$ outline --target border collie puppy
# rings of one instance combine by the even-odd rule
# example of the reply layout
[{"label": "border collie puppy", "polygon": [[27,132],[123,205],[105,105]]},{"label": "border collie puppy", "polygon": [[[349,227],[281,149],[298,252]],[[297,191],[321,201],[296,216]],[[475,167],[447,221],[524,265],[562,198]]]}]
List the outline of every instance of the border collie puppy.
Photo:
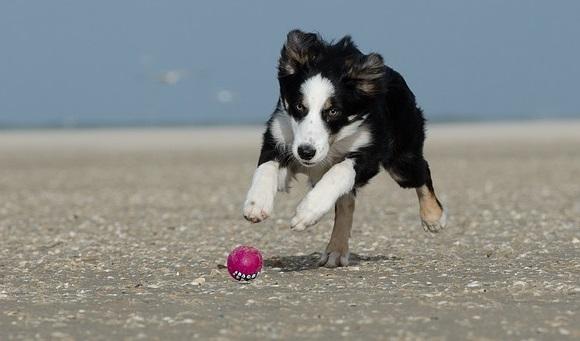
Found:
[{"label": "border collie puppy", "polygon": [[353,217],[356,191],[377,174],[382,166],[402,188],[415,188],[418,195],[422,225],[426,231],[437,232],[446,225],[446,215],[434,191],[428,164],[423,157],[424,119],[413,94],[400,74],[384,64],[382,57],[377,53],[363,54],[347,35],[336,43],[323,41],[317,34],[295,30],[290,32],[282,49],[278,67],[280,94],[276,108],[267,124],[258,163],[243,209],[244,217],[252,223],[264,221],[272,212],[276,191],[288,191],[289,184],[297,172],[308,175],[312,188],[297,207],[295,216],[291,219],[291,229],[302,230],[315,224],[334,207],[335,211],[334,227],[327,247],[320,260],[320,265],[328,267],[347,266],[349,259],[349,240]]}]

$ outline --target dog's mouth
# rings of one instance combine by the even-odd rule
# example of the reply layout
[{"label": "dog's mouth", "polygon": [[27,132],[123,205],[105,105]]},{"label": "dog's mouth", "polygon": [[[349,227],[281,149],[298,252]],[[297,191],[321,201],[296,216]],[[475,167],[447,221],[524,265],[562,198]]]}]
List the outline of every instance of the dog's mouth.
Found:
[{"label": "dog's mouth", "polygon": [[304,166],[307,167],[312,167],[316,165],[318,163],[314,162],[307,161],[301,160],[298,161]]},{"label": "dog's mouth", "polygon": [[301,165],[308,168],[308,167],[312,167],[316,166],[319,162],[317,161],[305,160],[301,158],[296,155],[294,155],[294,160],[296,161]]}]

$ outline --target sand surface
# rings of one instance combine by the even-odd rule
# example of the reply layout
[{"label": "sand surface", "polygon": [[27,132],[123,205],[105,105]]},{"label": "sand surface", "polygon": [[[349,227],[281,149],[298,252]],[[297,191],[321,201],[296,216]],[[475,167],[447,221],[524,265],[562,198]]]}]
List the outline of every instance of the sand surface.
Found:
[{"label": "sand surface", "polygon": [[[330,236],[332,213],[315,226],[303,232],[289,231],[289,221],[306,187],[298,183],[291,194],[278,194],[273,218],[254,226],[242,219],[241,206],[255,166],[261,130],[257,128],[238,128],[0,132],[0,339],[244,339],[485,339],[580,339],[580,121],[555,122],[431,125],[426,151],[437,189],[450,214],[449,228],[436,235],[425,233],[420,226],[415,192],[401,189],[383,172],[359,193],[351,243],[352,266],[330,270],[316,267],[317,252],[323,249]],[[231,280],[223,266],[228,251],[239,244],[251,244],[261,249],[267,264],[261,276],[249,285]]]}]

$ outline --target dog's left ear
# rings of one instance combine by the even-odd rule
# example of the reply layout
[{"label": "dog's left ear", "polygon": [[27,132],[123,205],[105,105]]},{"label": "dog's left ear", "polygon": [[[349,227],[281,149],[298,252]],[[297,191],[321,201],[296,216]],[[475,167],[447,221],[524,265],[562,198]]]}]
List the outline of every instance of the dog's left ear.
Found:
[{"label": "dog's left ear", "polygon": [[384,78],[386,70],[383,59],[378,53],[371,53],[352,59],[347,59],[346,64],[345,77],[347,82],[351,82],[357,91],[359,91],[362,95],[371,96],[384,92],[386,87]]}]

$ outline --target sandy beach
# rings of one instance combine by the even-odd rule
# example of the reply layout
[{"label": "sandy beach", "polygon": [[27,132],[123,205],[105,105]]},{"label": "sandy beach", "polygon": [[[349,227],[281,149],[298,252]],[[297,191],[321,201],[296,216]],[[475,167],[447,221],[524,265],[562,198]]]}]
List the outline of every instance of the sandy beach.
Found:
[{"label": "sandy beach", "polygon": [[[217,339],[460,339],[580,339],[580,121],[535,121],[430,125],[425,149],[437,190],[450,215],[448,228],[438,234],[425,234],[420,224],[415,192],[401,189],[383,171],[358,196],[351,242],[352,266],[335,269],[317,268],[318,253],[326,246],[332,226],[332,214],[327,215],[319,224],[301,233],[289,230],[289,221],[307,186],[301,181],[290,194],[278,194],[273,216],[261,224],[252,225],[244,220],[240,210],[257,161],[261,127],[21,131],[0,131],[0,339]],[[266,265],[259,279],[245,285],[232,280],[223,266],[228,252],[238,244],[250,244],[262,250]]]}]

